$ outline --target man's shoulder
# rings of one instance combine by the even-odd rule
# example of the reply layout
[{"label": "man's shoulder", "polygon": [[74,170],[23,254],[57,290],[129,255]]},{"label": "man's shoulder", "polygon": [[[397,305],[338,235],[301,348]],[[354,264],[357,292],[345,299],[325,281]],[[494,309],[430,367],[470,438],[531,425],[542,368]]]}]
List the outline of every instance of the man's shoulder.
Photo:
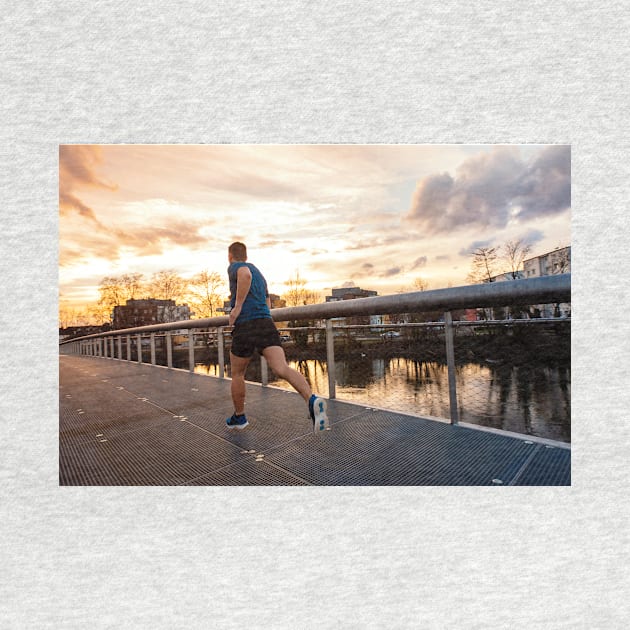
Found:
[{"label": "man's shoulder", "polygon": [[251,270],[250,267],[250,263],[249,263],[242,261],[235,261],[230,264],[228,268],[228,273],[233,273],[238,271],[239,269],[244,267]]},{"label": "man's shoulder", "polygon": [[252,277],[256,276],[262,278],[264,281],[264,277],[262,273],[253,263],[242,261],[234,261],[228,268],[228,274],[233,277],[237,275],[241,269],[246,269]]}]

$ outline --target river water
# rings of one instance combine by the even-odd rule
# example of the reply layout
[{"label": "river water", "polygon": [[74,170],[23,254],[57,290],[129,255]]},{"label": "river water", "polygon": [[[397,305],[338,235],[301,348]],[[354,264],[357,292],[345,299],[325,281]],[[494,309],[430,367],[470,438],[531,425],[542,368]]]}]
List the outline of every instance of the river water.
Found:
[{"label": "river water", "polygon": [[[571,423],[571,411],[570,367],[521,366],[497,365],[486,363],[469,363],[457,366],[457,393],[460,421],[570,443]],[[447,366],[437,362],[423,362],[402,358],[381,359],[365,357],[336,361],[336,393],[338,399],[368,406],[394,410],[415,415],[450,418]],[[290,365],[306,376],[315,392],[328,396],[328,377],[326,360],[289,361]],[[218,364],[196,364],[195,372],[218,376]],[[247,379],[260,382],[260,363],[254,360],[247,372]],[[290,385],[285,380],[278,380],[269,369],[269,384],[290,389]]]}]

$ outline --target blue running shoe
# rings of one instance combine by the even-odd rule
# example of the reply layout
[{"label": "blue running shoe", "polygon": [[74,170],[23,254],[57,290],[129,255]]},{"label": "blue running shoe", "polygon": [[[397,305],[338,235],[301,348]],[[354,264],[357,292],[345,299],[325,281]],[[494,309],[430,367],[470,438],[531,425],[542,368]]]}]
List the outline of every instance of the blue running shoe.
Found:
[{"label": "blue running shoe", "polygon": [[327,405],[326,400],[314,394],[309,398],[309,413],[313,423],[313,431],[316,432],[323,431],[329,428],[329,420],[327,414]]},{"label": "blue running shoe", "polygon": [[236,429],[241,430],[247,427],[249,423],[248,422],[245,414],[238,416],[234,414],[226,420],[226,424],[228,429]]}]

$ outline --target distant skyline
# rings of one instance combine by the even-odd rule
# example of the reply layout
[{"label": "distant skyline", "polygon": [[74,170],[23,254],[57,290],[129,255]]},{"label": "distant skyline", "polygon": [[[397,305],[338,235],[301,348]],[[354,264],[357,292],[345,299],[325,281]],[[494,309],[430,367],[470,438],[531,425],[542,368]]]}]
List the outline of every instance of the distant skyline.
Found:
[{"label": "distant skyline", "polygon": [[466,284],[472,253],[478,246],[499,246],[510,240],[523,239],[532,246],[532,257],[571,243],[571,195],[570,146],[564,145],[61,145],[59,150],[60,270],[60,303],[77,308],[99,300],[98,286],[104,277],[140,272],[148,279],[156,271],[170,269],[187,278],[205,269],[226,275],[228,244],[239,239],[248,245],[249,258],[266,276],[272,293],[285,293],[285,281],[298,272],[310,288],[325,294],[335,287],[358,286],[384,295],[411,288],[414,279],[421,276],[432,289]]}]

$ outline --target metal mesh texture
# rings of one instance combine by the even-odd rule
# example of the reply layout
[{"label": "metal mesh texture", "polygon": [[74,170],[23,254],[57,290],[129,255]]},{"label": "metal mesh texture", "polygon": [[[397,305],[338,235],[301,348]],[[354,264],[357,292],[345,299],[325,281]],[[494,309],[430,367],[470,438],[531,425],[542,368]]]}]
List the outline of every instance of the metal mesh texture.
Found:
[{"label": "metal mesh texture", "polygon": [[98,358],[67,356],[61,358],[60,381],[59,465],[61,485],[510,485],[570,485],[570,450],[463,427],[337,401],[328,401],[333,430],[313,435],[304,402],[297,394],[253,385],[247,385],[249,427],[243,431],[228,431],[224,420],[232,412],[228,381],[179,371]]}]

